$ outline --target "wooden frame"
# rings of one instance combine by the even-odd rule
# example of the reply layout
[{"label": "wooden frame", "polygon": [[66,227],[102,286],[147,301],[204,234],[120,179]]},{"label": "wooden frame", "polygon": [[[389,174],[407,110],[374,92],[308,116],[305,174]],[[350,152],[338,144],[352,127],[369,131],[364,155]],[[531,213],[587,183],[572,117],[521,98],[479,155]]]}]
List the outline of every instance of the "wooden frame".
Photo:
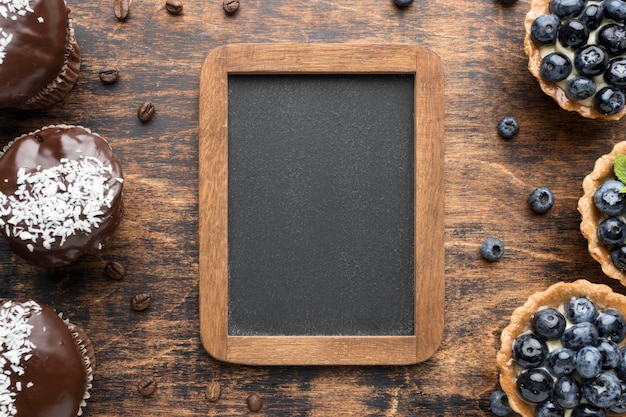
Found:
[{"label": "wooden frame", "polygon": [[[443,186],[444,80],[442,65],[437,55],[424,48],[408,45],[328,44],[237,44],[217,48],[210,53],[203,64],[200,83],[199,144],[199,237],[200,332],[203,346],[217,360],[252,365],[396,365],[417,363],[427,359],[435,352],[442,338],[444,317],[444,194]],[[228,74],[413,74],[415,81],[415,147],[415,273],[414,334],[409,336],[232,336],[228,334]]]}]

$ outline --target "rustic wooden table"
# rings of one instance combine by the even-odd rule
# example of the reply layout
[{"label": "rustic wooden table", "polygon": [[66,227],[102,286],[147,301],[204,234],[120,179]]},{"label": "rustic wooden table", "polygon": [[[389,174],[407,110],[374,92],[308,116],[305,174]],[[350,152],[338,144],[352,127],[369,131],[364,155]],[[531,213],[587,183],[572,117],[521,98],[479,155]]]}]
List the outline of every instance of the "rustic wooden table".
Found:
[{"label": "rustic wooden table", "polygon": [[[87,331],[96,347],[98,366],[92,395],[84,416],[162,416],[247,415],[246,397],[256,391],[264,401],[260,416],[410,416],[490,416],[489,395],[498,386],[495,360],[500,334],[512,311],[530,295],[558,281],[584,278],[608,284],[624,294],[626,290],[603,275],[597,263],[588,255],[576,208],[584,176],[592,169],[594,160],[623,138],[624,122],[595,122],[564,111],[542,93],[527,69],[522,44],[524,33],[522,21],[530,2],[522,0],[507,8],[494,0],[418,1],[402,11],[389,0],[244,0],[238,13],[228,17],[222,9],[222,0],[185,0],[183,15],[171,16],[164,9],[165,0],[134,0],[129,18],[121,23],[114,17],[112,0],[69,0],[83,57],[81,79],[63,102],[43,112],[0,112],[0,142],[46,125],[62,123],[85,125],[109,139],[122,163],[126,179],[126,217],[113,243],[98,255],[83,257],[76,265],[53,271],[40,270],[16,258],[0,240],[1,297],[35,297],[63,312]],[[198,310],[198,89],[201,64],[211,48],[237,42],[335,42],[414,43],[431,49],[442,58],[446,75],[445,146],[445,331],[439,350],[428,360],[418,365],[395,367],[252,367],[226,364],[213,360],[200,345]],[[555,207],[543,216],[531,213],[525,200],[536,186],[550,186],[556,197]],[[494,236],[503,239],[507,250],[500,262],[488,263],[478,253],[482,240]],[[507,142],[498,137],[495,123],[505,115],[515,115],[521,123],[520,135]],[[108,260],[120,261],[129,271],[123,281],[112,281],[102,273]],[[118,66],[122,75],[117,83],[106,87],[98,80],[98,70],[105,65]],[[138,313],[129,308],[130,297],[148,291],[155,299],[150,309]],[[158,112],[152,122],[141,124],[135,110],[144,100],[152,100]],[[154,377],[159,387],[151,397],[138,395],[137,384],[144,375]],[[212,380],[222,385],[222,397],[214,404],[205,399],[205,389]]]}]

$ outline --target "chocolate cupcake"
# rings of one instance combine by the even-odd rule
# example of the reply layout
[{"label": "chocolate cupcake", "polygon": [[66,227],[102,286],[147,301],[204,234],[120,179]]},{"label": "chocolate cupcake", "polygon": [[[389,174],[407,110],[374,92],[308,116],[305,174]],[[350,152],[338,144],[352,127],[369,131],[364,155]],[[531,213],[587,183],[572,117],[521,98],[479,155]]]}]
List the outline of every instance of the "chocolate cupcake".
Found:
[{"label": "chocolate cupcake", "polygon": [[34,109],[47,107],[62,99],[74,85],[78,77],[80,68],[80,50],[75,37],[70,12],[64,0],[5,0],[0,3],[0,108]]},{"label": "chocolate cupcake", "polygon": [[0,415],[20,417],[45,416],[66,417],[75,417],[81,415],[91,388],[95,366],[95,358],[92,344],[82,329],[66,320],[61,319],[51,308],[33,300],[5,301],[0,306],[0,366],[3,370],[0,374]]},{"label": "chocolate cupcake", "polygon": [[85,128],[77,126],[58,125],[46,127],[18,138],[5,147],[0,154],[0,231],[7,239],[12,250],[21,257],[39,266],[51,268],[72,263],[83,254],[96,252],[110,241],[123,216],[123,181],[122,170],[109,145],[102,137]]}]

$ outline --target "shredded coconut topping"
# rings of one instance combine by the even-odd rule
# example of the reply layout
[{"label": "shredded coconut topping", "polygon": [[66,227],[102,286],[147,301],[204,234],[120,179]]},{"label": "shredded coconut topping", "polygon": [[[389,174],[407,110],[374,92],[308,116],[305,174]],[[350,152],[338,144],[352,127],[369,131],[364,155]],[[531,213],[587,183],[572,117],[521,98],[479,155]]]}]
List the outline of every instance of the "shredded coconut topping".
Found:
[{"label": "shredded coconut topping", "polygon": [[[109,181],[113,178],[111,165],[91,156],[82,156],[77,160],[62,158],[59,165],[42,170],[39,166],[35,172],[28,172],[23,168],[19,169],[17,175],[17,189],[13,194],[8,196],[0,192],[0,227],[4,227],[5,235],[17,237],[28,242],[27,246],[31,252],[39,241],[45,249],[51,249],[52,244],[56,242],[62,247],[67,238],[79,232],[89,233],[100,226],[104,216],[103,207],[110,208],[115,197],[115,190],[111,188]],[[118,182],[122,182],[123,178],[114,178]]]},{"label": "shredded coconut topping", "polygon": [[[24,16],[28,13],[33,13],[34,11],[30,5],[30,0],[0,0],[0,17],[4,20],[17,20],[18,16]],[[2,64],[6,54],[5,50],[7,46],[12,40],[12,34],[5,31],[2,26],[2,20],[0,20],[0,64]]]},{"label": "shredded coconut topping", "polygon": [[[0,417],[7,417],[16,415],[15,399],[16,393],[11,390],[12,377],[24,375],[22,360],[26,361],[32,356],[31,352],[36,347],[29,339],[32,329],[32,325],[28,324],[28,318],[33,314],[41,311],[41,306],[34,301],[19,303],[7,301],[0,308],[0,383]],[[28,382],[25,388],[16,381],[15,386],[18,391],[32,387],[32,382]]]}]

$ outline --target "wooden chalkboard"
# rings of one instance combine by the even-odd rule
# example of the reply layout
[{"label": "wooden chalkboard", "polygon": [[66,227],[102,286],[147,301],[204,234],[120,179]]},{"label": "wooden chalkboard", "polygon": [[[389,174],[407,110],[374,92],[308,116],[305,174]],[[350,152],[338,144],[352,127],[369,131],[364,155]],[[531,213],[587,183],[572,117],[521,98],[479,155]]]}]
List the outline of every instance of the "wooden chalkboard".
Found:
[{"label": "wooden chalkboard", "polygon": [[439,58],[428,50],[414,46],[382,45],[229,45],[212,51],[203,65],[200,89],[200,308],[201,336],[205,348],[215,358],[230,362],[265,365],[352,364],[410,364],[427,359],[440,343],[443,327],[443,74]]}]

